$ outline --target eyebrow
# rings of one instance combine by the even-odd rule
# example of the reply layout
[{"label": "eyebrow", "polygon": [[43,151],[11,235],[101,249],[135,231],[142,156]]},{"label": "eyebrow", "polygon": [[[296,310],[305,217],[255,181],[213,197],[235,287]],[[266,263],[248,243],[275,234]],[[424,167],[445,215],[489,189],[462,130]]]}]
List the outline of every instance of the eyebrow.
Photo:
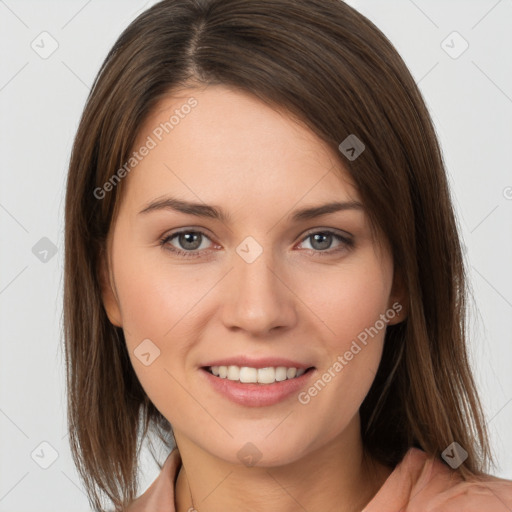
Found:
[{"label": "eyebrow", "polygon": [[[232,217],[220,207],[198,203],[190,202],[170,197],[165,197],[151,202],[138,213],[145,214],[155,211],[168,210],[175,211],[200,217],[205,217],[219,220],[224,223],[229,223]],[[349,201],[345,202],[332,202],[317,206],[309,207],[296,210],[290,219],[295,222],[311,219],[340,211],[353,210],[364,210],[364,206],[359,201]]]}]

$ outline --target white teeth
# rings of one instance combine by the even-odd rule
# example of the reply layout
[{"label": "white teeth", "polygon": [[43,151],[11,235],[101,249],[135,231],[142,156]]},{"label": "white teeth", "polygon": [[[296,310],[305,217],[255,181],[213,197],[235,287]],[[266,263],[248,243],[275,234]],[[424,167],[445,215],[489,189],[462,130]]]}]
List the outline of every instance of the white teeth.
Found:
[{"label": "white teeth", "polygon": [[297,369],[295,368],[288,368],[286,374],[287,378],[294,378],[297,374]]},{"label": "white teeth", "polygon": [[282,381],[286,380],[287,376],[287,368],[285,367],[277,367],[275,371],[275,380],[278,381]]},{"label": "white teeth", "polygon": [[254,368],[243,367],[239,369],[236,368],[231,371],[231,374],[228,373],[228,375],[236,375],[237,370],[238,370],[239,378],[240,382],[245,383],[258,383],[258,370]]},{"label": "white teeth", "polygon": [[240,371],[238,367],[234,366],[228,366],[227,371],[227,379],[230,380],[239,380],[240,375]]},{"label": "white teeth", "polygon": [[271,367],[266,367],[268,368],[262,368],[257,370],[258,376],[258,382],[263,384],[267,384],[275,382],[275,369]]},{"label": "white teeth", "polygon": [[226,378],[233,381],[239,381],[242,383],[253,383],[268,384],[298,377],[304,374],[306,370],[302,369],[282,367],[268,367],[259,369],[248,367],[240,367],[232,365],[228,366],[213,366],[209,368],[212,374],[221,378]]}]

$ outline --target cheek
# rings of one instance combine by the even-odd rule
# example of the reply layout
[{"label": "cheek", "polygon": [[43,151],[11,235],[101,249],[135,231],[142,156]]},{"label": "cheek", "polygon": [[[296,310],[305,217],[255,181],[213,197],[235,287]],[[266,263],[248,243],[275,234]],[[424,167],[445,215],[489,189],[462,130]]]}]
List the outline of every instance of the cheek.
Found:
[{"label": "cheek", "polygon": [[[124,334],[129,355],[133,368],[141,385],[155,406],[168,420],[173,422],[177,420],[171,412],[186,410],[190,405],[190,397],[183,387],[185,369],[182,367],[189,348],[190,339],[182,332],[193,315],[194,306],[206,292],[207,288],[196,283],[190,286],[191,282],[183,272],[175,271],[171,273],[168,266],[163,266],[161,262],[153,264],[143,257],[143,251],[138,255],[134,247],[129,257],[118,258],[115,268],[116,286],[120,299]],[[170,403],[172,407],[169,412]]]},{"label": "cheek", "polygon": [[[385,314],[388,304],[392,278],[390,269],[380,264],[373,258],[362,258],[353,264],[341,265],[337,268],[328,272],[311,275],[304,274],[297,293],[304,301],[317,318],[321,331],[330,351],[345,351],[359,334],[374,326],[379,319],[381,314]],[[384,330],[379,321],[380,330]]]},{"label": "cheek", "polygon": [[[128,250],[120,251],[115,264],[116,285],[120,298],[123,328],[131,346],[147,338],[163,345],[164,340],[173,339],[173,344],[178,341],[174,335],[193,312],[194,308],[211,285],[200,279],[200,275],[189,266],[172,264],[161,254],[162,248],[132,247]],[[119,248],[125,243],[120,239]]]},{"label": "cheek", "polygon": [[302,285],[309,286],[308,305],[318,316],[314,323],[320,328],[323,355],[318,377],[309,388],[305,389],[299,401],[313,417],[323,418],[322,423],[329,425],[329,431],[333,434],[345,425],[356,413],[370,388],[378,368],[381,358],[387,322],[383,321],[381,315],[386,316],[392,277],[389,273],[389,268],[383,267],[370,259],[363,263],[339,269],[327,279],[314,279],[310,277]]}]

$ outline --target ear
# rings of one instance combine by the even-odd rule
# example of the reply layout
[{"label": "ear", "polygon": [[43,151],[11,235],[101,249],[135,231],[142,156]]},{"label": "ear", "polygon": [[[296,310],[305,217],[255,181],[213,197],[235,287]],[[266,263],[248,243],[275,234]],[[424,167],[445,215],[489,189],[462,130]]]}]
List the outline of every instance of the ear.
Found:
[{"label": "ear", "polygon": [[115,287],[111,276],[107,258],[106,251],[102,250],[99,263],[99,275],[102,299],[104,308],[111,323],[118,327],[122,327],[122,318],[118,300],[115,291]]},{"label": "ear", "polygon": [[394,317],[389,319],[388,325],[392,325],[397,324],[405,320],[408,315],[409,305],[409,294],[404,282],[403,275],[399,270],[395,268],[392,288],[389,299],[388,308],[394,311],[395,313]]}]

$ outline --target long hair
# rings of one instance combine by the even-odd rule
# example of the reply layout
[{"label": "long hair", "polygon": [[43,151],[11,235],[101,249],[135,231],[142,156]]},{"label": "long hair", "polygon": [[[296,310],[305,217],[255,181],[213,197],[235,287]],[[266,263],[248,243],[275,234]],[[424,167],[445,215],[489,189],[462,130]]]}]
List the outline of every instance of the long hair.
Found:
[{"label": "long hair", "polygon": [[[150,401],[131,366],[122,330],[109,322],[100,296],[99,265],[107,251],[106,240],[122,198],[123,180],[101,199],[95,194],[128,159],[140,127],[161,99],[180,88],[221,84],[243,90],[300,121],[334,149],[354,181],[374,229],[378,229],[390,243],[395,269],[402,277],[409,296],[406,321],[387,327],[382,358],[375,380],[360,409],[362,439],[365,451],[387,466],[395,466],[413,445],[437,458],[455,440],[468,452],[468,458],[457,470],[464,478],[484,472],[492,459],[485,422],[468,359],[466,343],[466,303],[468,294],[460,241],[442,157],[433,124],[418,87],[399,54],[383,33],[368,19],[340,0],[164,0],[141,14],[123,32],[106,57],[93,84],[74,140],[67,181],[65,216],[64,323],[69,432],[72,455],[95,510],[103,511],[100,497],[105,494],[119,511],[136,497],[139,444],[153,427],[170,448],[173,444],[172,427]],[[348,160],[337,148],[352,133],[366,145],[358,159]]]}]

